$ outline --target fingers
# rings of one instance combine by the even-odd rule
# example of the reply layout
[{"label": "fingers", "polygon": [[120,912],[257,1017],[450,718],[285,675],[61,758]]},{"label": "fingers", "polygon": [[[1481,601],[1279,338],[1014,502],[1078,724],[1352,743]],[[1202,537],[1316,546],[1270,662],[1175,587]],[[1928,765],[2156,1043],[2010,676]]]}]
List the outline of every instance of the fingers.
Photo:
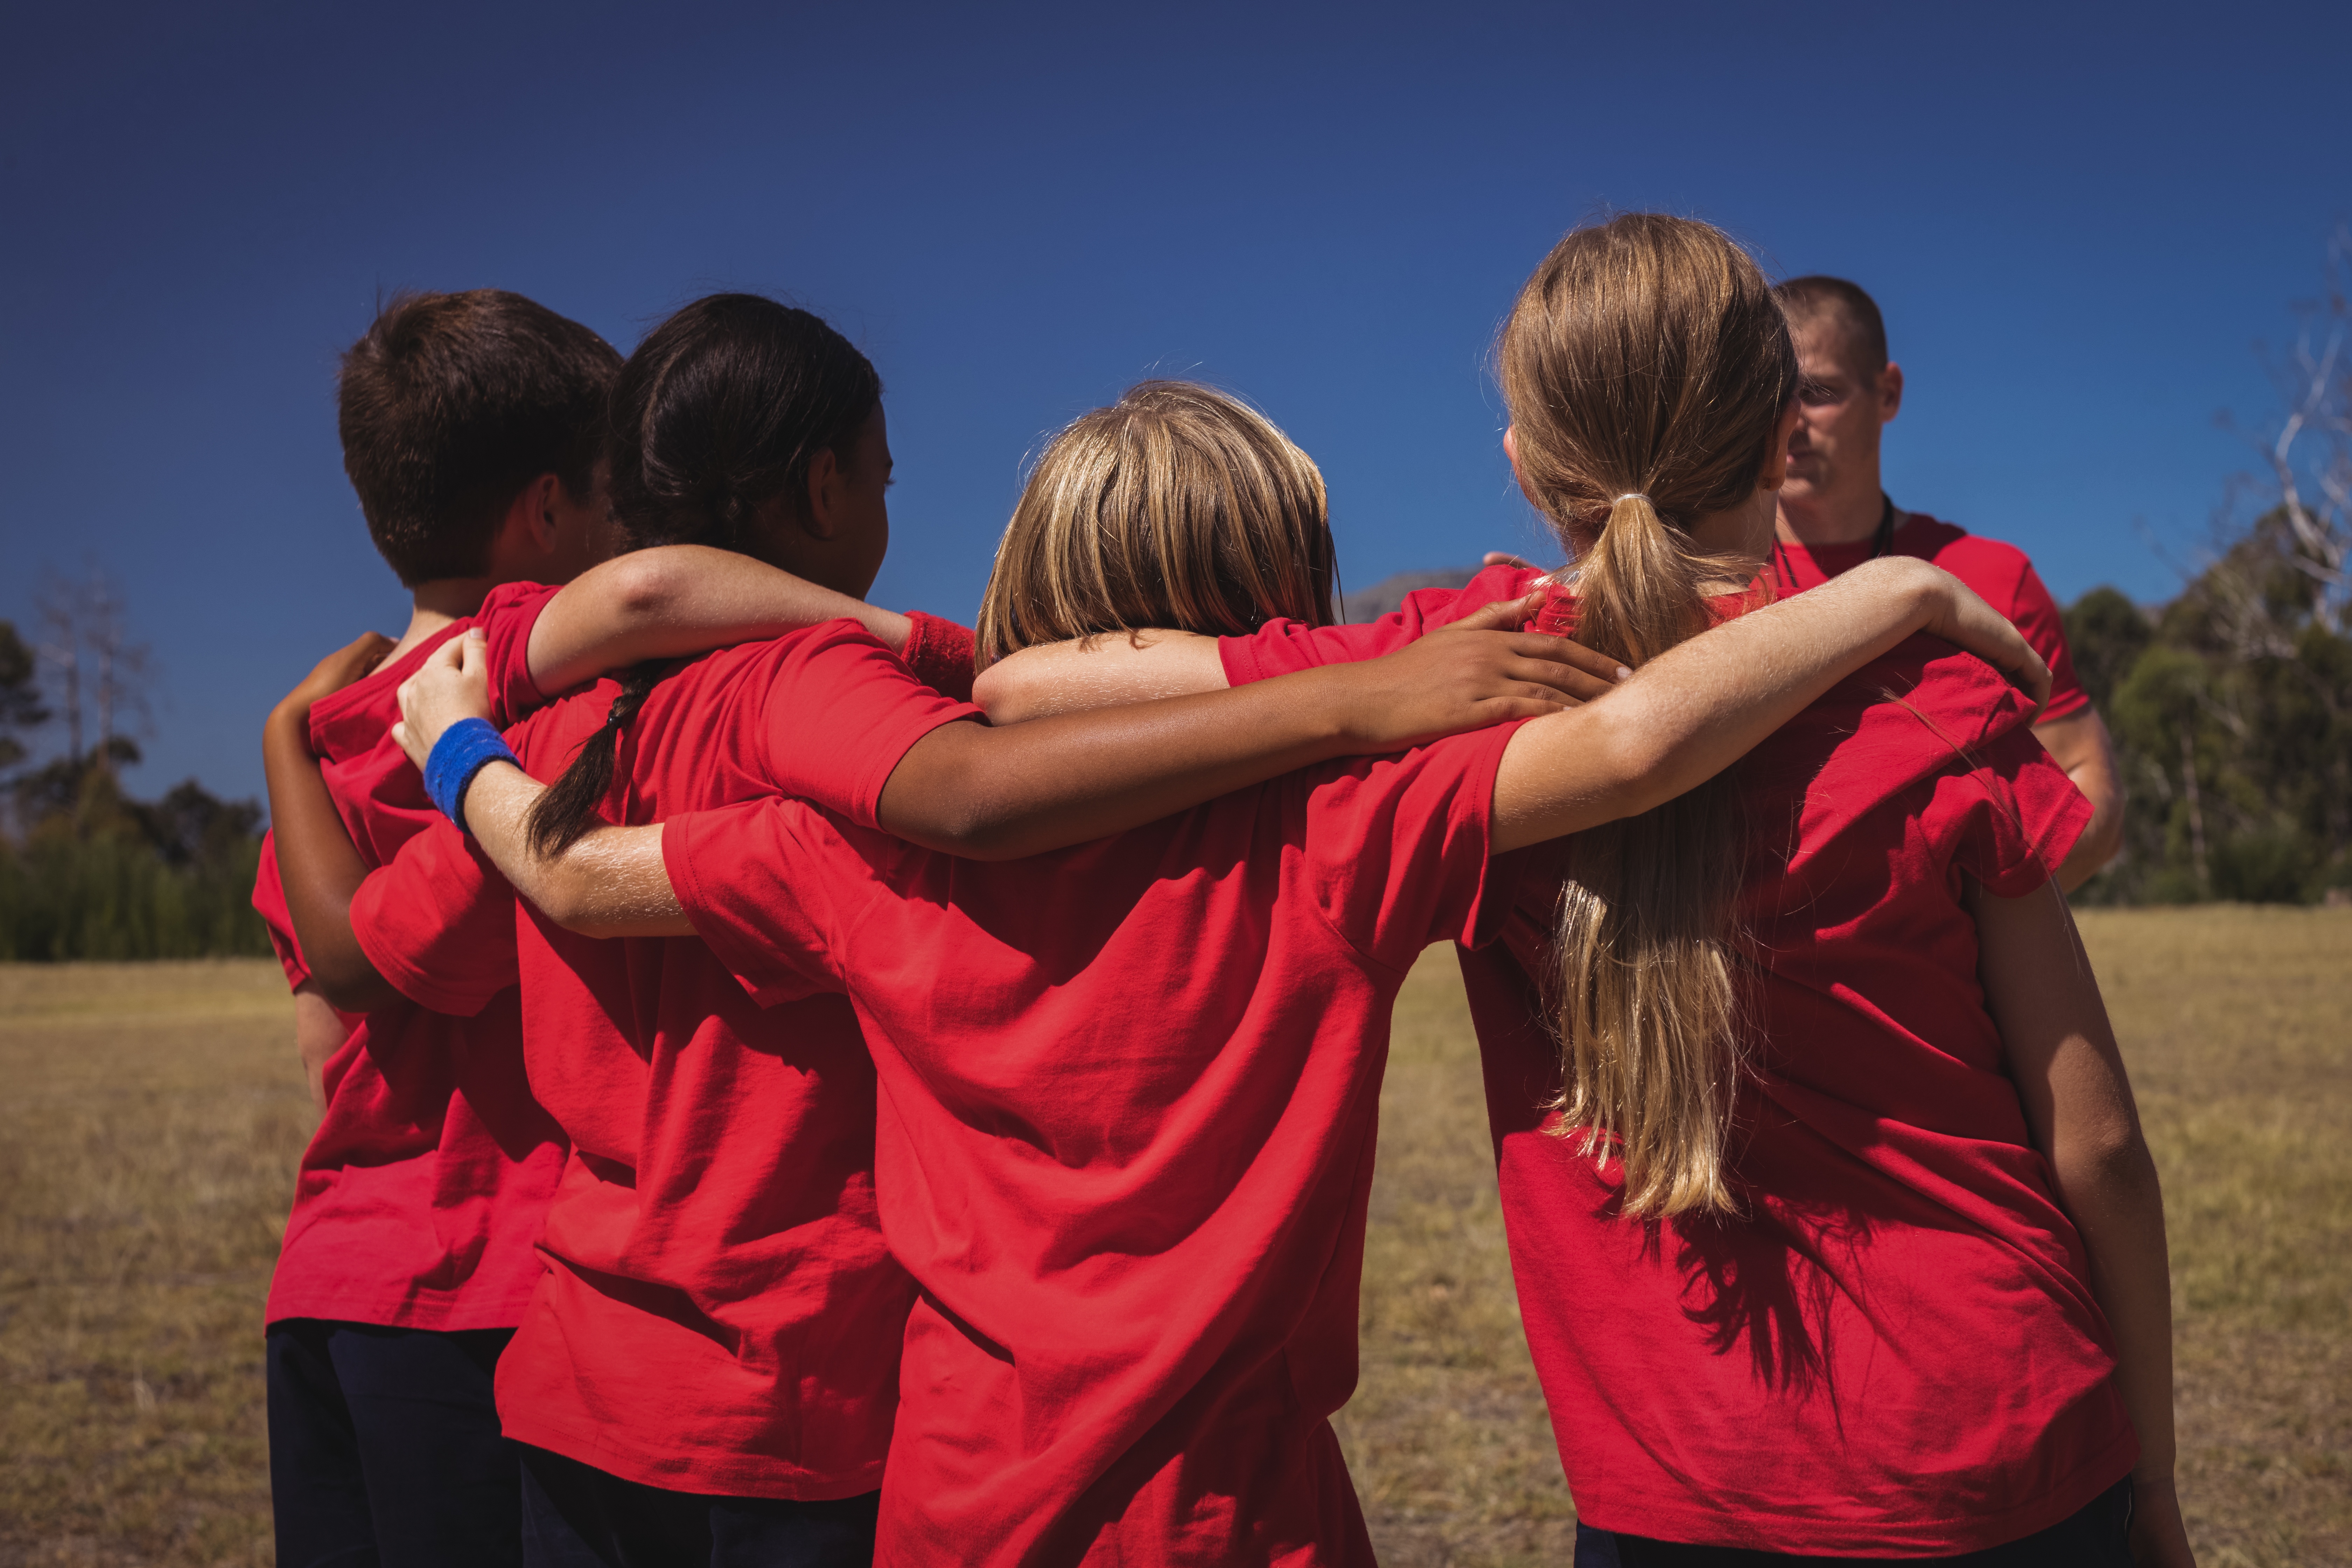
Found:
[{"label": "fingers", "polygon": [[1514,599],[1496,601],[1440,629],[1447,633],[1494,630],[1515,630],[1540,610],[1546,593],[1538,590]]},{"label": "fingers", "polygon": [[1485,553],[1482,563],[1486,568],[1501,565],[1533,570],[1533,563],[1513,553],[1496,551],[1489,551]]},{"label": "fingers", "polygon": [[1568,695],[1580,703],[1593,700],[1608,693],[1616,685],[1613,677],[1597,675],[1576,666],[1538,658],[1515,660],[1503,667],[1501,673],[1507,678]]},{"label": "fingers", "polygon": [[460,652],[460,668],[468,678],[479,674],[487,678],[487,633],[479,626],[469,627],[459,641],[464,645]]},{"label": "fingers", "polygon": [[1611,656],[1595,651],[1569,638],[1529,633],[1516,637],[1511,647],[1525,657],[1556,661],[1572,666],[1595,679],[1612,683],[1629,678],[1633,671]]},{"label": "fingers", "polygon": [[1479,707],[1480,716],[1489,724],[1513,721],[1525,719],[1536,719],[1568,710],[1570,705],[1540,695],[1515,695],[1496,698]]},{"label": "fingers", "polygon": [[454,670],[461,668],[466,648],[479,633],[470,629],[467,636],[447,639],[435,648],[420,668],[416,675],[410,678],[412,683],[428,671],[444,668]]}]

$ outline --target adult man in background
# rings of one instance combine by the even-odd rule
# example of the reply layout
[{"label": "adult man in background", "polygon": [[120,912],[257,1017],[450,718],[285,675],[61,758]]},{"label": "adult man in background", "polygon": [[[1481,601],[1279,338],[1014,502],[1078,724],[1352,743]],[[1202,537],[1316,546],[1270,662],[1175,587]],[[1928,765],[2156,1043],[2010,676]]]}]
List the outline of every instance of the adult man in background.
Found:
[{"label": "adult man in background", "polygon": [[1900,553],[1926,559],[1948,571],[2007,616],[2049,664],[2053,675],[2052,696],[2034,733],[2094,806],[2094,816],[2058,873],[2061,885],[2070,892],[2111,859],[2121,844],[2124,799],[2107,730],[2074,676],[2058,607],[2023,552],[1920,513],[1899,510],[1882,489],[1880,450],[1883,426],[1898,413],[1903,391],[1902,369],[1890,361],[1882,315],[1866,291],[1844,279],[1811,275],[1785,281],[1776,290],[1788,312],[1804,380],[1801,415],[1791,437],[1787,481],[1780,490],[1772,567],[1780,593],[1799,593],[1879,554]]}]

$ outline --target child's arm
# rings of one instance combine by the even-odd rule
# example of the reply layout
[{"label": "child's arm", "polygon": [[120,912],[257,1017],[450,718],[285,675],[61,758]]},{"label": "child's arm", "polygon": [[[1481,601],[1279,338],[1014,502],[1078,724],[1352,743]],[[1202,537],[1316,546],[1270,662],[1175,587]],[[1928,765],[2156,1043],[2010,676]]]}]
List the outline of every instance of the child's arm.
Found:
[{"label": "child's arm", "polygon": [[[1229,689],[1232,682],[1223,662],[1221,638],[1160,627],[1027,647],[999,660],[977,677],[971,699],[1000,724],[1183,695]],[[1564,640],[1557,655],[1565,668],[1560,687],[1574,700],[1591,700],[1609,690],[1621,672],[1616,661]],[[1543,595],[1539,593],[1489,604],[1432,635],[1484,630],[1516,630],[1540,608]],[[1319,629],[1325,637],[1343,639],[1349,658],[1367,658],[1395,650],[1419,632],[1382,626]]]},{"label": "child's arm", "polygon": [[649,659],[682,658],[743,642],[762,640],[836,618],[855,619],[895,652],[903,651],[913,625],[908,616],[877,608],[735,552],[704,546],[677,545],[639,550],[600,564],[581,574],[550,600],[533,625],[525,654],[530,679],[542,693],[560,693],[592,679]]},{"label": "child's arm", "polygon": [[1021,649],[992,664],[974,679],[973,700],[996,724],[1003,724],[1182,695],[1225,690],[1230,685],[1214,636],[1148,627],[1127,635],[1111,634]]},{"label": "child's arm", "polygon": [[2061,1204],[2076,1226],[2089,1256],[2093,1289],[2113,1332],[2116,1355],[2116,1383],[2140,1441],[2131,1545],[2137,1563],[2171,1567],[2193,1563],[2176,1498],[2170,1289],[2163,1205],[2158,1173],[2142,1135],[2134,1099],[2094,975],[2063,898],[2049,884],[2017,900],[1996,897],[1971,885],[1987,1005],[1999,1028],[2036,1148],[2048,1159]]},{"label": "child's arm", "polygon": [[1524,725],[1512,739],[1497,769],[1492,844],[1498,853],[1646,811],[1703,783],[1733,763],[1847,675],[1917,633],[1935,635],[1984,658],[2042,702],[2049,692],[2049,668],[2010,623],[1948,573],[1910,557],[1888,557],[1859,566],[1817,589],[1741,616],[1675,647],[1620,682],[1609,699]]},{"label": "child's arm", "polygon": [[323,1112],[327,1105],[322,1076],[329,1061],[351,1036],[341,1016],[325,997],[314,978],[305,981],[294,990],[298,1053],[314,1107]]},{"label": "child's arm", "polygon": [[265,773],[282,883],[296,934],[320,998],[346,1013],[366,1012],[394,1000],[395,992],[383,983],[352,935],[349,902],[368,872],[327,791],[310,742],[309,714],[312,702],[366,673],[394,645],[371,632],[316,666],[310,676],[274,709],[265,724]]},{"label": "child's arm", "polygon": [[[1381,660],[1323,668],[1230,691],[996,729],[974,722],[946,722],[918,739],[897,763],[880,794],[877,816],[885,830],[926,847],[974,858],[1009,859],[1107,836],[1319,760],[1394,751],[1450,732],[1559,710],[1564,700],[1556,637],[1486,631],[1425,639]],[[515,889],[559,923],[597,935],[683,933],[685,926],[657,924],[678,910],[660,865],[657,828],[599,828],[554,861],[541,862],[525,849],[521,821],[541,787],[502,763],[481,770],[463,805],[467,826]],[[446,644],[402,689],[401,743],[420,765],[446,725],[488,710],[479,640],[470,637]]]}]

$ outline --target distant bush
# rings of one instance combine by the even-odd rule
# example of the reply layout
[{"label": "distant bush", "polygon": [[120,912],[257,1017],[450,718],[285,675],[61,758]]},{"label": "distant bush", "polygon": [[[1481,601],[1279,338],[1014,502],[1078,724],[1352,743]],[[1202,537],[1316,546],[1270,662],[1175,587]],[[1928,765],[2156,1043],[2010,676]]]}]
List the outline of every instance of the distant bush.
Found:
[{"label": "distant bush", "polygon": [[2124,855],[2074,895],[2076,903],[2317,902],[2332,889],[2352,887],[2352,645],[2302,537],[2275,511],[2258,521],[2173,602],[2147,614],[2113,588],[2093,589],[2065,612],[2070,648],[2086,689],[2110,722],[2128,795]]},{"label": "distant bush", "polygon": [[260,851],[257,803],[219,801],[190,779],[152,803],[123,795],[113,771],[112,758],[55,763],[16,784],[18,819],[29,825],[16,841],[0,837],[0,961],[125,960],[268,953],[268,933],[249,902]]}]

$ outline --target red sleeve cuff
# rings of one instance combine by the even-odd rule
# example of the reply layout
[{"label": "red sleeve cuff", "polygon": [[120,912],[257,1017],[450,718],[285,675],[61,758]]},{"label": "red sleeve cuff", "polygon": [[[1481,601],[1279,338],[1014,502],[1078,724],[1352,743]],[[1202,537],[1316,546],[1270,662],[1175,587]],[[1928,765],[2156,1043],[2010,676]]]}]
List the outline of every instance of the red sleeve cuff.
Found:
[{"label": "red sleeve cuff", "polygon": [[913,627],[901,656],[908,669],[928,686],[959,701],[971,701],[974,679],[975,639],[972,631],[956,623],[919,611],[907,612]]},{"label": "red sleeve cuff", "polygon": [[425,967],[411,963],[399,945],[386,941],[377,928],[377,910],[387,887],[387,873],[379,869],[363,881],[352,904],[352,930],[355,940],[382,979],[406,1000],[436,1014],[468,1018],[479,1015],[499,992],[478,994],[445,984]]}]

